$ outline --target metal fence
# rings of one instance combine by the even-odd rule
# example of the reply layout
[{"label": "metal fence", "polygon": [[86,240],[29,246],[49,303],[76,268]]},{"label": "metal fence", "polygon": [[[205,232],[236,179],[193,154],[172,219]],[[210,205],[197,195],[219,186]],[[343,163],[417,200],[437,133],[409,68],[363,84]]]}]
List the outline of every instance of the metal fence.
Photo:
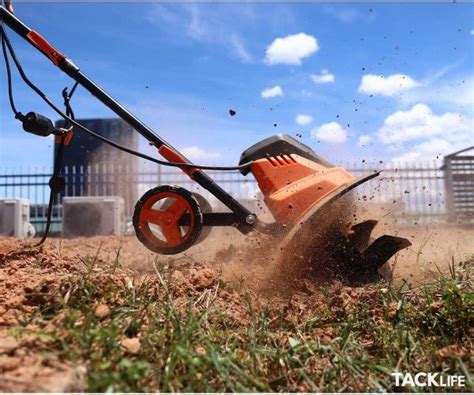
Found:
[{"label": "metal fence", "polygon": [[446,189],[447,193],[446,200],[447,209],[450,221],[469,222],[474,222],[474,155],[469,155],[465,152],[474,152],[474,146],[472,146],[452,154],[445,157],[443,167],[445,175]]},{"label": "metal fence", "polygon": [[[369,201],[375,205],[382,206],[401,221],[407,223],[429,223],[445,221],[448,216],[447,210],[444,172],[434,163],[414,163],[401,165],[377,163],[377,169],[383,169],[382,174],[376,179],[358,188],[358,199]],[[200,193],[210,199],[212,205],[218,206],[218,202],[211,197],[198,185],[177,169],[151,166],[135,171],[127,167],[108,163],[85,167],[66,167],[62,173],[66,179],[66,189],[64,193],[55,197],[55,203],[53,215],[53,231],[59,231],[62,212],[60,201],[62,196],[107,196],[118,195],[124,198],[127,217],[132,216],[134,203],[145,191],[157,185],[170,184],[180,185],[194,192]],[[31,210],[31,221],[39,233],[43,230],[49,194],[48,182],[51,175],[50,169],[0,169],[0,198],[24,198],[30,200]],[[256,181],[250,174],[245,177],[234,171],[208,171],[209,175],[233,196],[247,204],[252,200],[261,198]],[[357,176],[377,170],[374,164],[364,163],[360,164],[343,163],[339,164]]]}]

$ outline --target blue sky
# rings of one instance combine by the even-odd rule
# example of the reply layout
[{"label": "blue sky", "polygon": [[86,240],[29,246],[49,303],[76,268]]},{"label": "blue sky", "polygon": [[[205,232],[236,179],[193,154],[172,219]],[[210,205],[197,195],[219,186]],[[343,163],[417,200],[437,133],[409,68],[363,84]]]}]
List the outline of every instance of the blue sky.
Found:
[{"label": "blue sky", "polygon": [[[197,162],[236,164],[242,150],[261,139],[277,133],[287,133],[298,138],[331,161],[427,161],[474,144],[474,4],[464,3],[298,3],[19,3],[15,4],[17,16],[44,36],[78,65],[84,72],[135,113],[167,140]],[[3,63],[0,74],[0,167],[50,166],[52,160],[51,141],[24,133],[9,111]],[[57,102],[61,104],[60,90],[72,84],[48,60],[11,32],[11,38],[29,76]],[[83,90],[79,90],[72,101],[77,118],[109,117],[114,115]],[[17,78],[15,84],[17,105],[22,112],[38,111],[57,119]],[[228,109],[233,109],[238,113],[232,118]],[[151,152],[143,141],[141,149]]]}]

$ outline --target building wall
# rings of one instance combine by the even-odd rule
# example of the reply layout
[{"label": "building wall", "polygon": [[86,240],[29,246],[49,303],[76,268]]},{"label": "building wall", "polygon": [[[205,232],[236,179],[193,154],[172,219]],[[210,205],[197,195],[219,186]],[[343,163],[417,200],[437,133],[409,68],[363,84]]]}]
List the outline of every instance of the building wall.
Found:
[{"label": "building wall", "polygon": [[[97,139],[87,134],[79,129],[74,128],[74,136],[70,144],[66,146],[64,151],[63,166],[85,166],[112,161],[115,163],[124,163],[122,165],[137,166],[137,158],[108,145]],[[138,147],[139,135],[130,126],[120,119],[78,119],[77,121],[93,131],[117,143],[137,151]],[[56,126],[61,127],[64,125],[64,120],[56,121]]]},{"label": "building wall", "polygon": [[[138,170],[138,158],[115,148],[89,135],[77,128],[73,128],[74,136],[69,145],[65,147],[62,162],[62,173],[73,170],[77,177],[67,177],[65,196],[104,196],[119,195],[125,199],[125,205],[129,208],[134,205],[137,198],[137,188],[136,184],[128,182]],[[138,150],[139,140],[139,134],[121,119],[77,119],[77,121],[89,129],[121,145],[134,150]],[[56,127],[64,127],[64,121],[60,120],[56,122]],[[114,168],[113,172],[107,172],[107,167]],[[55,154],[59,147],[55,146]]]}]

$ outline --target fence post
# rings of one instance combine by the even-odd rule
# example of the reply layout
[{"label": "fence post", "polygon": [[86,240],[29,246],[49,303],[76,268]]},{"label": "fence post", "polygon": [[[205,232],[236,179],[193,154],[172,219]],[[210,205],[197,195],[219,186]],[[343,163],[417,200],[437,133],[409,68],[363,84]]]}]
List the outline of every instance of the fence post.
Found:
[{"label": "fence post", "polygon": [[445,199],[445,202],[447,210],[448,218],[448,222],[456,222],[456,212],[454,202],[453,180],[453,176],[451,158],[448,156],[444,158],[444,165],[442,168],[444,172]]}]

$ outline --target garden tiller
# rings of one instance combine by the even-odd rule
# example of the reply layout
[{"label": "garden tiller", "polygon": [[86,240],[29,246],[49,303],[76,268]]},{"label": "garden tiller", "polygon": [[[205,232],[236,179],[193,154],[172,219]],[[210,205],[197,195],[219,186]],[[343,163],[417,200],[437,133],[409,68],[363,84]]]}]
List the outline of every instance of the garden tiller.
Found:
[{"label": "garden tiller", "polygon": [[[28,27],[14,15],[12,6],[8,0],[0,10],[2,44],[7,70],[10,103],[17,119],[22,122],[24,130],[42,136],[55,134],[57,143],[63,146],[72,137],[72,130],[87,133],[117,148],[162,165],[178,167],[192,179],[226,206],[230,212],[213,212],[210,205],[203,196],[177,186],[161,185],[146,192],[136,204],[133,219],[133,223],[138,239],[151,250],[160,254],[176,254],[184,251],[199,241],[213,226],[231,226],[246,234],[253,231],[276,236],[284,250],[282,255],[294,254],[300,258],[303,250],[312,250],[305,256],[317,266],[324,266],[325,262],[314,256],[312,243],[317,242],[324,246],[324,240],[333,240],[336,233],[337,245],[326,246],[327,250],[343,249],[343,253],[338,253],[338,260],[347,255],[344,273],[352,279],[372,279],[383,264],[397,251],[411,244],[405,239],[391,236],[383,236],[369,245],[370,234],[377,221],[366,221],[355,225],[333,226],[343,217],[344,208],[334,210],[340,200],[356,187],[377,176],[380,172],[374,172],[360,178],[355,177],[341,167],[334,166],[320,157],[310,148],[290,136],[280,134],[260,141],[243,152],[238,166],[230,167],[201,166],[193,164],[84,74],[74,63],[36,32]],[[75,120],[69,101],[73,92],[78,85],[84,88],[138,132],[154,146],[165,161],[126,148],[85,127]],[[56,66],[76,82],[70,93],[63,91],[67,112],[62,112],[26,76],[7,36],[3,24],[7,26],[46,56]],[[239,170],[245,177],[249,172],[254,176],[275,221],[270,223],[264,221],[224,190],[205,173],[206,169],[221,170]],[[39,114],[31,112],[24,115],[16,109],[13,99],[9,58],[12,58],[23,80],[65,120],[67,127],[61,129],[55,128],[50,120]],[[64,185],[57,156],[54,175],[50,183],[52,191],[59,191]]]}]

